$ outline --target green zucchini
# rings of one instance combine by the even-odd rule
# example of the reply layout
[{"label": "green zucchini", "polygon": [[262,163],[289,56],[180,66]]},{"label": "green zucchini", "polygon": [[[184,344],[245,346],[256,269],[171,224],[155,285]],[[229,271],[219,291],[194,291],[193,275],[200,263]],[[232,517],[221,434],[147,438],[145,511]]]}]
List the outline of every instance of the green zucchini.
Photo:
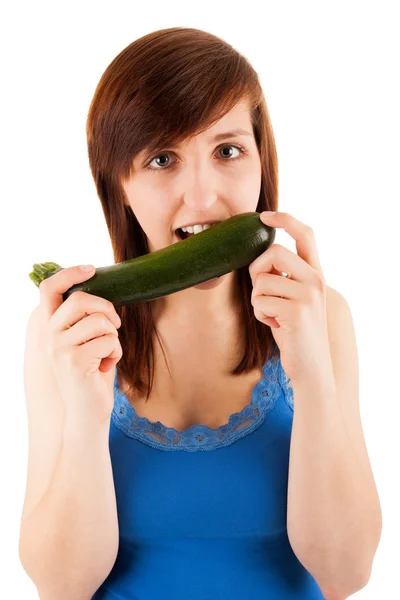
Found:
[{"label": "green zucchini", "polygon": [[[171,294],[225,274],[248,265],[273,244],[276,229],[266,225],[260,219],[260,212],[248,212],[236,215],[188,238],[151,253],[109,266],[96,268],[95,274],[89,279],[70,287],[63,295],[64,302],[74,291],[84,291],[107,299],[117,306],[127,305],[153,299]],[[42,281],[63,269],[59,264],[51,262],[33,264],[33,271],[28,275],[38,287]]]}]

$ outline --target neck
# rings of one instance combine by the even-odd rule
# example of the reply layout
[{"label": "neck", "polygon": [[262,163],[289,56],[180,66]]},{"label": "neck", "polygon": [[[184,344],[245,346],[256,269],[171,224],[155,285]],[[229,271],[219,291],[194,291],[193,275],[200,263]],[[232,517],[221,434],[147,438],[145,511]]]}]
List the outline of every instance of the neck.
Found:
[{"label": "neck", "polygon": [[[241,308],[237,294],[237,288],[233,287],[236,282],[236,272],[228,273],[231,277],[220,283],[220,288],[207,291],[190,289],[195,300],[194,305],[187,300],[187,306],[178,305],[178,297],[180,293],[190,291],[186,290],[160,299],[169,300],[168,309],[164,308],[164,312],[160,311],[155,316],[155,326],[166,354],[167,361],[172,372],[176,374],[188,370],[194,373],[199,369],[223,375],[228,374],[236,365],[243,350],[244,333]],[[164,358],[159,346],[159,342],[155,336],[155,344],[158,359],[162,359],[159,365],[164,364]],[[215,304],[215,296],[211,297],[211,293],[219,292],[219,303]],[[209,299],[202,304],[198,302],[199,297]]]},{"label": "neck", "polygon": [[156,328],[163,327],[168,323],[174,327],[189,328],[200,333],[226,322],[226,316],[230,320],[240,315],[240,305],[238,291],[238,271],[234,271],[225,275],[157,299],[152,302],[154,321]]}]

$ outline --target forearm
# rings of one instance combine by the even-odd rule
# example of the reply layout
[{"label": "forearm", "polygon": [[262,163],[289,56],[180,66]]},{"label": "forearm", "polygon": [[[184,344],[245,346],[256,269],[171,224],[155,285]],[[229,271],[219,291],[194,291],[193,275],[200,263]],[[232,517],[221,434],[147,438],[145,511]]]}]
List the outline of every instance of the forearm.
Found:
[{"label": "forearm", "polygon": [[118,551],[118,525],[114,484],[108,445],[108,431],[83,427],[77,423],[71,423],[64,428],[64,438],[54,475],[47,491],[40,503],[21,524],[20,549],[21,562],[43,597],[69,599],[90,597],[86,592],[86,588],[92,595],[111,569]]},{"label": "forearm", "polygon": [[376,511],[375,492],[367,475],[360,465],[359,458],[352,445],[337,401],[334,387],[325,383],[312,385],[293,384],[294,412],[290,451],[288,491],[288,534],[293,549],[299,559],[316,580],[322,589],[356,590],[362,588],[371,559],[371,549],[375,535]]}]

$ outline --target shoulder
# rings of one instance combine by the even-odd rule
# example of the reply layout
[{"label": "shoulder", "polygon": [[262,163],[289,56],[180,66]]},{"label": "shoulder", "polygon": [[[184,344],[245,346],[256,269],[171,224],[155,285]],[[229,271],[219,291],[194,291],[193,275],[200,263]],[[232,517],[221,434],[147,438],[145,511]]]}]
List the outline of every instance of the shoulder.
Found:
[{"label": "shoulder", "polygon": [[347,302],[344,296],[337,290],[331,287],[326,285],[326,289],[327,309],[328,307],[332,310],[333,310],[341,304],[344,305],[342,304],[348,303]]},{"label": "shoulder", "polygon": [[353,379],[352,383],[354,387],[357,382],[358,361],[357,348],[354,324],[351,310],[348,302],[344,296],[338,291],[333,288],[326,286],[326,311],[328,334],[332,363],[335,373],[336,384],[345,377]]},{"label": "shoulder", "polygon": [[26,323],[26,335],[33,335],[41,333],[42,317],[42,313],[40,303],[34,307],[30,314]]},{"label": "shoulder", "polygon": [[[331,351],[335,349],[339,344],[343,345],[343,343],[349,342],[354,335],[353,321],[350,306],[346,298],[337,290],[326,285],[326,308],[327,322]],[[337,326],[339,322],[340,327]]]}]

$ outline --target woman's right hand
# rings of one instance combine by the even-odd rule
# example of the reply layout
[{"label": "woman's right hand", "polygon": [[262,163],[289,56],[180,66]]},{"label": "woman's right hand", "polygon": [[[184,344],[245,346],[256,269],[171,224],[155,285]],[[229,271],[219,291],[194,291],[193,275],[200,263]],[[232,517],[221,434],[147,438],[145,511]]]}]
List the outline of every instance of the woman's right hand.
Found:
[{"label": "woman's right hand", "polygon": [[113,304],[104,298],[81,291],[74,292],[64,302],[62,296],[71,286],[89,279],[95,275],[95,269],[89,272],[82,271],[78,265],[60,271],[42,281],[39,287],[40,293],[40,307],[47,353],[64,402],[67,418],[90,424],[108,424],[114,403],[113,386],[116,365],[123,355],[117,332],[121,322]]}]

